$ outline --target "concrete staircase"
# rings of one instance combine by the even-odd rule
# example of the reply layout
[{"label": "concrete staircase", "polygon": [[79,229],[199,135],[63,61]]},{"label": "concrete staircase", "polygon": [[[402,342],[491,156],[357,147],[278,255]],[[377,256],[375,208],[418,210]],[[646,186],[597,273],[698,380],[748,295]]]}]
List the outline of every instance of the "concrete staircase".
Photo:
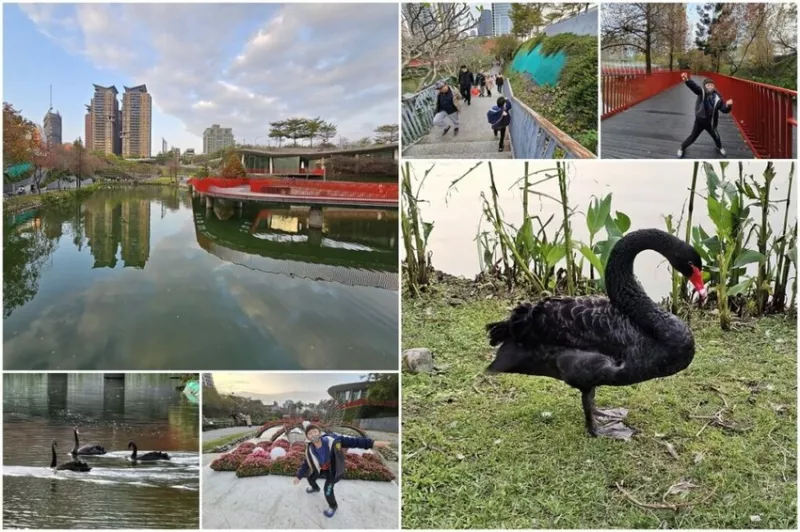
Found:
[{"label": "concrete staircase", "polygon": [[508,130],[506,135],[505,148],[503,152],[498,152],[498,143],[487,120],[487,113],[496,102],[497,98],[500,94],[494,89],[491,97],[472,97],[471,106],[462,101],[460,116],[459,136],[454,136],[452,128],[446,135],[442,135],[442,129],[434,126],[429,134],[403,152],[403,158],[432,159],[511,159]]}]

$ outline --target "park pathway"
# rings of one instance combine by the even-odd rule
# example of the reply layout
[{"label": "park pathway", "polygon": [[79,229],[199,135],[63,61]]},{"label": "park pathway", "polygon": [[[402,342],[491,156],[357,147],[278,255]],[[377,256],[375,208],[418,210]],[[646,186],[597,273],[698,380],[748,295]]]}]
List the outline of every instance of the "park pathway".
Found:
[{"label": "park pathway", "polygon": [[[696,96],[683,82],[604,120],[601,125],[601,157],[605,159],[615,158],[620,159],[646,158],[661,159],[675,158],[681,143],[690,133],[693,125]],[[755,157],[736,124],[732,115],[720,113],[718,130],[729,159],[751,159]],[[694,159],[716,159],[722,157],[716,150],[713,140],[705,131],[686,151],[683,157]],[[693,76],[693,80],[699,84],[703,82],[703,77]]]},{"label": "park pathway", "polygon": [[[495,88],[492,92],[492,97],[472,97],[470,106],[463,102],[459,117],[460,123],[458,136],[454,136],[452,129],[444,136],[441,128],[433,127],[428,135],[402,153],[404,158],[431,159],[512,159],[508,130],[503,153],[498,152],[498,142],[487,120],[487,113],[496,102],[501,94]],[[499,73],[501,69],[498,65],[489,70],[493,74]],[[451,90],[458,91],[457,87],[451,86]]]}]

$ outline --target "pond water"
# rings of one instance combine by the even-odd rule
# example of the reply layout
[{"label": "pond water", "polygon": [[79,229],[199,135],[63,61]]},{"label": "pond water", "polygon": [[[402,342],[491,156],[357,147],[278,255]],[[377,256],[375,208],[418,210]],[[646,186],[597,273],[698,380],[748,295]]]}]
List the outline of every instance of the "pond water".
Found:
[{"label": "pond water", "polygon": [[206,210],[202,201],[183,191],[155,186],[100,191],[74,204],[46,208],[7,220],[4,229],[4,369],[46,370],[51,369],[396,369],[398,332],[397,211],[324,209],[322,229],[309,228],[309,209],[249,203],[237,210],[234,204],[217,200],[213,210]]},{"label": "pond water", "polygon": [[[631,230],[647,228],[665,229],[664,216],[671,214],[677,220],[687,207],[694,164],[687,161],[636,162],[596,161],[577,161],[568,163],[570,179],[568,193],[570,206],[576,210],[572,224],[574,239],[589,242],[585,214],[592,198],[612,194],[611,212],[620,211],[631,217]],[[433,267],[449,274],[471,278],[480,272],[478,249],[475,239],[482,214],[481,191],[490,198],[488,165],[483,164],[461,181],[447,198],[450,184],[468,171],[475,163],[439,161],[425,181],[420,198],[426,200],[420,206],[424,220],[435,223],[427,245],[433,253]],[[497,161],[492,163],[495,178],[505,219],[517,227],[521,225],[523,210],[519,188],[512,185],[524,175],[524,163],[520,161]],[[667,295],[671,288],[671,278],[666,260],[655,252],[645,251],[635,261],[635,273],[650,296],[657,300]],[[547,234],[552,237],[563,218],[561,206],[553,200],[530,196],[529,212],[542,217],[543,221],[554,215]],[[772,198],[786,199],[790,162],[775,162],[777,176],[773,182]],[[709,233],[713,226],[708,215],[705,200],[698,197],[695,201],[693,225],[701,224]],[[537,191],[556,197],[560,196],[557,181],[552,180],[536,186]],[[744,162],[745,173],[762,176],[767,162]],[[770,223],[778,232],[782,226],[784,207],[769,214]],[[555,168],[555,163],[530,161],[529,172]],[[419,179],[434,163],[422,162],[410,165]],[[701,167],[698,177],[697,192],[706,196],[706,179]],[[733,162],[728,168],[727,177],[738,176],[737,165]],[[760,219],[760,209],[753,208],[750,216]],[[796,210],[791,208],[790,227],[796,218]],[[545,176],[540,174],[530,180],[535,181]],[[605,231],[601,230],[598,236],[604,238]],[[484,221],[483,230],[489,229]]]},{"label": "pond water", "polygon": [[[188,401],[175,387],[182,382],[161,374],[7,374],[3,378],[3,518],[5,528],[82,528],[86,529],[129,528],[199,528],[199,408]],[[57,460],[59,464],[71,461],[68,453],[74,442],[73,427],[80,429],[80,445],[103,445],[107,455],[79,457],[92,468],[90,472],[54,471],[50,469],[52,440],[58,440]],[[169,461],[131,463],[127,446],[129,439],[136,442],[139,452],[162,451],[171,455]]]}]

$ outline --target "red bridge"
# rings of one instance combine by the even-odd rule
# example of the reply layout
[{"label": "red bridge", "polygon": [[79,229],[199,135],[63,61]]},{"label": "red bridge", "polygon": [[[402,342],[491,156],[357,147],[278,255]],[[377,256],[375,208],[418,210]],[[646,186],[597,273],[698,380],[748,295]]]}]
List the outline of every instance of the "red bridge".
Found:
[{"label": "red bridge", "polygon": [[331,181],[318,181],[303,179],[213,178],[199,179],[193,178],[189,182],[197,191],[207,196],[242,201],[260,201],[264,202],[300,205],[388,208],[398,208],[399,187],[397,183],[374,183]]},{"label": "red bridge", "polygon": [[[604,67],[602,71],[602,100],[601,157],[606,158],[674,158],[681,142],[691,133],[696,95],[681,82],[681,71],[657,71],[647,74],[641,70]],[[727,115],[720,113],[718,131],[729,158],[759,158],[788,159],[796,157],[796,108],[797,92],[786,89],[715,73],[700,73],[692,78],[700,85],[705,77],[713,79],[723,99],[734,99],[732,114]],[[704,133],[687,151],[688,158],[719,158],[711,137]]]}]

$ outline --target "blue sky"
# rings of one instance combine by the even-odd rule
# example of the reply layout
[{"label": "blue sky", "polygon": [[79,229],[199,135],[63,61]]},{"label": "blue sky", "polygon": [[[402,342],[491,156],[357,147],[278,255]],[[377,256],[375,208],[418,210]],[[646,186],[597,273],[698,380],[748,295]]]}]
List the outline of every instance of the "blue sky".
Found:
[{"label": "blue sky", "polygon": [[152,154],[159,152],[162,136],[173,147],[202,149],[202,130],[214,123],[233,128],[237,141],[267,143],[268,122],[291,116],[321,117],[338,125],[340,135],[354,141],[369,134],[379,125],[398,122],[398,38],[397,5],[390,4],[7,4],[3,5],[3,100],[11,103],[28,118],[40,124],[49,106],[49,85],[53,84],[53,106],[62,114],[64,142],[84,136],[85,107],[93,93],[92,84],[115,85],[121,94],[124,86],[146,84],[153,99]]},{"label": "blue sky", "polygon": [[321,400],[330,398],[327,392],[328,388],[334,385],[348,383],[365,381],[368,374],[360,373],[269,373],[240,372],[236,373],[213,373],[215,386],[220,393],[234,393],[238,395],[258,399],[267,404],[277,401],[280,403],[287,399],[317,402]]}]

